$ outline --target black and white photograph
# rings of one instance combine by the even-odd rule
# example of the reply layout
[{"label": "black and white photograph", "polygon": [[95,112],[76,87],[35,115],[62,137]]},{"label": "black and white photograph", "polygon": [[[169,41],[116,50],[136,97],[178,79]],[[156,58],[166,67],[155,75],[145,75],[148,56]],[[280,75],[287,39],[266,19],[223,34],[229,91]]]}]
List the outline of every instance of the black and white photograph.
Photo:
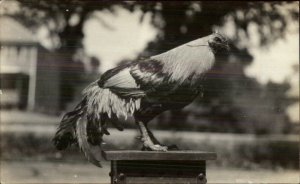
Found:
[{"label": "black and white photograph", "polygon": [[89,0],[0,0],[0,151],[0,183],[88,183],[111,184],[178,184],[235,183],[240,184],[249,183],[283,183],[296,184],[300,182],[299,138],[300,132],[299,109],[299,1],[111,1]]}]

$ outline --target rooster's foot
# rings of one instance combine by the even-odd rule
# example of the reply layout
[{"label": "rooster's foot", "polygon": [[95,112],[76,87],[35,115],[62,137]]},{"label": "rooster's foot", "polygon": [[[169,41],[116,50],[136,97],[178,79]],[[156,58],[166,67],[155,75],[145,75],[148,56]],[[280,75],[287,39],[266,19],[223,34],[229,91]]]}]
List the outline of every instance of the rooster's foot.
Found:
[{"label": "rooster's foot", "polygon": [[152,144],[150,145],[144,144],[142,150],[145,151],[164,151],[164,152],[168,151],[168,147],[167,146],[163,146],[158,144]]},{"label": "rooster's foot", "polygon": [[[162,145],[158,145],[164,148],[167,148],[166,152],[167,151],[174,151],[181,150],[177,147],[179,146],[177,146],[173,144],[173,145],[166,146]],[[143,151],[152,151],[154,150],[150,148],[143,145],[142,150]],[[162,151],[164,151],[163,149]]]}]

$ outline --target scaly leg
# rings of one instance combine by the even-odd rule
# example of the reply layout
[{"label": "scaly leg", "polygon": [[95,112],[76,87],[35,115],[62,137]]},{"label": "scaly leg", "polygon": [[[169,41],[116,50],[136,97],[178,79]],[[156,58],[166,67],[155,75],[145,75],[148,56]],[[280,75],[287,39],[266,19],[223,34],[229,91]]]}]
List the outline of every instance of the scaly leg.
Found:
[{"label": "scaly leg", "polygon": [[138,126],[142,136],[141,140],[143,141],[143,145],[145,149],[155,151],[167,151],[168,148],[165,146],[161,146],[156,139],[153,141],[151,137],[153,137],[154,138],[153,134],[150,132],[150,134],[144,122],[140,121],[138,121],[136,122]]},{"label": "scaly leg", "polygon": [[175,144],[169,145],[167,146],[162,144],[155,138],[153,134],[147,126],[146,127],[146,128],[148,132],[149,136],[155,145],[156,144],[163,146],[168,148],[166,149],[170,151],[171,150],[179,150],[179,149]]}]

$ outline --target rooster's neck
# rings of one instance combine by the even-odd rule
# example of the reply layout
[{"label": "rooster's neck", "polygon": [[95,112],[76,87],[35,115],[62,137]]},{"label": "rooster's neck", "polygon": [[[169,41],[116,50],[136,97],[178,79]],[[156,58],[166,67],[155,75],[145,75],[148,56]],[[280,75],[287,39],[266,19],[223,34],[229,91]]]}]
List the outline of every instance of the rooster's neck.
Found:
[{"label": "rooster's neck", "polygon": [[175,48],[171,50],[161,54],[151,57],[151,59],[157,60],[163,63],[163,72],[170,75],[170,80],[174,82],[183,83],[191,79],[190,82],[195,83],[200,79],[203,74],[212,68],[215,61],[214,53],[212,51],[209,46],[197,47],[189,47],[188,43]]}]

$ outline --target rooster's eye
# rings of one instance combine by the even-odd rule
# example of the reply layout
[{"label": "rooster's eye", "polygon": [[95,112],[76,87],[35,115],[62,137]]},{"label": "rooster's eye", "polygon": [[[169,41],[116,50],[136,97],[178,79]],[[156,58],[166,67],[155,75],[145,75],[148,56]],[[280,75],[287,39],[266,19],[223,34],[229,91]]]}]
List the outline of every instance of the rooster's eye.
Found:
[{"label": "rooster's eye", "polygon": [[217,36],[214,40],[217,42],[221,42],[222,40],[218,37]]}]

